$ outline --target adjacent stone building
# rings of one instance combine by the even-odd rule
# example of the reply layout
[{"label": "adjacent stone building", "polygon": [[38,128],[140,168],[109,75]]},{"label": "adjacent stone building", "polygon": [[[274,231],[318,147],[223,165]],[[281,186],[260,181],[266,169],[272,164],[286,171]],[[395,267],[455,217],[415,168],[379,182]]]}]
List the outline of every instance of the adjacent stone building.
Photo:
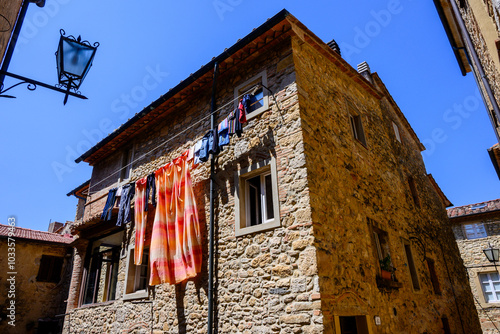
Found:
[{"label": "adjacent stone building", "polygon": [[[204,226],[203,269],[197,277],[176,285],[147,286],[147,255],[143,265],[135,266],[133,261],[135,233],[134,222],[116,227],[117,206],[110,221],[100,220],[109,190],[142,178],[178,157],[197,142],[210,129],[211,97],[214,92],[216,107],[216,125],[237,107],[238,97],[251,91],[255,103],[248,114],[241,137],[233,136],[230,143],[215,159],[213,208],[215,244],[214,330],[220,333],[480,333],[480,326],[464,268],[446,216],[444,196],[426,170],[420,153],[424,148],[381,80],[364,62],[357,71],[342,59],[336,43],[325,44],[294,17],[284,10],[253,31],[143,110],[77,159],[93,166],[92,176],[74,224],[74,264],[64,333],[206,333],[208,312],[208,264],[210,205],[210,162],[202,163],[191,172],[199,217]],[[155,215],[148,213],[147,229],[151,229]],[[216,63],[219,75],[213,79]]]},{"label": "adjacent stone building", "polygon": [[497,174],[500,179],[500,146],[500,110],[499,106],[500,102],[500,2],[496,0],[433,0],[463,75],[472,72],[475,77],[498,142],[488,150]]},{"label": "adjacent stone building", "polygon": [[491,247],[500,249],[500,199],[495,200],[448,209],[448,215],[463,261],[468,273],[469,280],[474,297],[482,328],[484,333],[498,333],[500,329],[500,278],[497,266],[489,262],[483,251]]},{"label": "adjacent stone building", "polygon": [[[73,240],[69,234],[63,235],[54,232],[58,229],[63,230],[65,225],[61,223],[52,223],[49,228],[49,232],[39,231],[0,224],[0,285],[1,289],[0,298],[0,332],[5,333],[21,334],[32,333],[60,333],[65,312],[72,267],[72,248],[70,244]],[[13,309],[11,301],[15,301]],[[13,260],[14,266],[11,266]]]}]

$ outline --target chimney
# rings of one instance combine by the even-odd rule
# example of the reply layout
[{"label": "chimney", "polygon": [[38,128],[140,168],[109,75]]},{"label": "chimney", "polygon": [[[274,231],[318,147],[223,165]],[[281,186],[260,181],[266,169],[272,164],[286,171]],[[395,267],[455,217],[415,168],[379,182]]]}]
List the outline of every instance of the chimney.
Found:
[{"label": "chimney", "polygon": [[370,68],[367,62],[366,61],[357,65],[357,71],[368,81],[372,84],[374,84],[371,74]]},{"label": "chimney", "polygon": [[56,231],[63,226],[63,223],[57,222],[52,222],[49,224],[48,231],[48,232],[55,233],[55,231]]},{"label": "chimney", "polygon": [[339,46],[333,38],[331,41],[326,44],[330,47],[330,48],[336,52],[341,56],[341,52]]}]

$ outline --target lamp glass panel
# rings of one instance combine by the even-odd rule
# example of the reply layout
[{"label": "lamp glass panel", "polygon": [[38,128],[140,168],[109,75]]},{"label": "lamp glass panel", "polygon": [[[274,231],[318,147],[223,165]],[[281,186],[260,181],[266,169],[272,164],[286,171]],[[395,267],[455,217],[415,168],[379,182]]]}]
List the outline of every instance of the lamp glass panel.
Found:
[{"label": "lamp glass panel", "polygon": [[499,257],[500,249],[492,249],[492,253],[493,259],[495,262],[499,261]]},{"label": "lamp glass panel", "polygon": [[492,262],[494,261],[493,257],[493,253],[491,248],[487,248],[489,249],[484,249],[483,251],[489,261]]},{"label": "lamp glass panel", "polygon": [[63,67],[64,72],[80,77],[83,77],[88,64],[92,59],[95,49],[91,47],[87,46],[71,40],[63,39],[62,47]]}]

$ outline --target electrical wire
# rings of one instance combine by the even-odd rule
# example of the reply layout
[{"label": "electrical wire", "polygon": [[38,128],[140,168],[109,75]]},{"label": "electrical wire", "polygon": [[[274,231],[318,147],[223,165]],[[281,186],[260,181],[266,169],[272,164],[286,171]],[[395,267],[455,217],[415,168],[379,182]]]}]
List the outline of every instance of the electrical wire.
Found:
[{"label": "electrical wire", "polygon": [[[100,190],[92,192],[89,188],[94,188],[98,185],[107,180],[111,177],[119,173],[123,170],[127,168],[136,162],[144,158],[149,154],[157,150],[181,135],[191,129],[196,125],[200,123],[212,115],[224,109],[229,105],[235,101],[236,101],[246,94],[252,91],[257,87],[262,86],[272,93],[268,88],[260,84],[257,84],[244,92],[235,98],[231,100],[216,110],[208,114],[186,128],[182,130],[165,141],[152,149],[143,154],[139,157],[109,175],[95,184],[91,184],[89,187],[88,197],[89,196],[99,192]],[[274,98],[274,94],[272,94],[279,111],[280,109],[275,98]]]},{"label": "electrical wire", "polygon": [[473,296],[475,301],[476,301],[479,306],[481,309],[486,315],[497,331],[500,333],[500,331],[498,327],[497,327],[495,323],[491,318],[487,312],[482,306],[475,296]]}]

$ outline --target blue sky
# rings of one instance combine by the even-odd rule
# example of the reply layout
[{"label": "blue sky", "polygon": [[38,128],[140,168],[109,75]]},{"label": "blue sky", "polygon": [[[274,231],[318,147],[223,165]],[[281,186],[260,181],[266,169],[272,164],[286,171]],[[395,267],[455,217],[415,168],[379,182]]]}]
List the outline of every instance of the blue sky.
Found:
[{"label": "blue sky", "polygon": [[[423,153],[426,165],[450,200],[457,206],[500,198],[498,179],[486,151],[496,140],[472,75],[462,77],[432,1],[399,0],[367,1],[279,1],[219,0],[197,1],[107,1],[47,0],[45,9],[31,5],[9,71],[48,83],[56,83],[55,53],[60,29],[91,42],[100,41],[94,64],[80,90],[89,100],[70,98],[66,106],[62,105],[63,95],[40,87],[31,93],[23,85],[10,91],[17,99],[0,99],[0,170],[1,180],[0,223],[5,224],[11,215],[16,215],[18,226],[46,230],[50,220],[63,222],[74,219],[77,200],[65,194],[91,177],[91,168],[85,163],[75,164],[74,160],[110,132],[220,53],[284,8],[289,11],[326,43],[333,38],[340,44],[343,57],[353,66],[365,61],[379,74],[428,151]],[[6,79],[5,85],[14,84],[14,80]]]}]

